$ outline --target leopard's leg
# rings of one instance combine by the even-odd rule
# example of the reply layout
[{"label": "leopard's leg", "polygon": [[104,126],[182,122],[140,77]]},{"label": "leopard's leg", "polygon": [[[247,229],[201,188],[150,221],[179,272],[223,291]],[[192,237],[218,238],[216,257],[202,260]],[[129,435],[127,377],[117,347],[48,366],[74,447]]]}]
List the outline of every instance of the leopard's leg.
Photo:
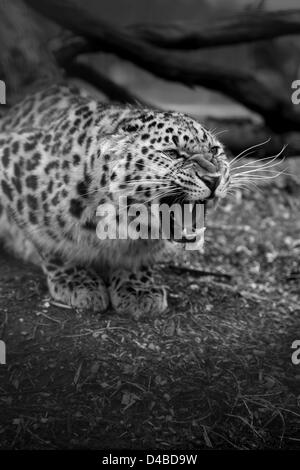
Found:
[{"label": "leopard's leg", "polygon": [[73,306],[74,308],[87,309],[100,313],[106,310],[109,304],[109,297],[107,288],[104,282],[98,274],[91,269],[67,263],[61,258],[57,256],[43,258],[42,268],[47,277],[47,281],[50,293],[54,300]]},{"label": "leopard's leg", "polygon": [[154,315],[162,313],[167,307],[167,298],[165,289],[160,286],[156,286],[153,279],[151,270],[144,268],[137,272],[132,272],[125,270],[116,270],[112,272],[110,278],[109,291],[112,304],[117,313],[131,314],[136,320],[143,315]]}]

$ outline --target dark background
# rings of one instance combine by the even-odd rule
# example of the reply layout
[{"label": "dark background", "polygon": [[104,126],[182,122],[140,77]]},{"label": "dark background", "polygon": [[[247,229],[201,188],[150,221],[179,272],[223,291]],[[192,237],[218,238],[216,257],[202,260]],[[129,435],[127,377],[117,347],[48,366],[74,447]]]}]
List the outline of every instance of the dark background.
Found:
[{"label": "dark background", "polygon": [[[269,0],[265,1],[249,0],[166,0],[105,0],[100,2],[96,0],[87,0],[85,4],[90,5],[100,17],[111,23],[123,25],[130,25],[138,23],[153,24],[165,24],[173,22],[193,22],[206,25],[211,21],[242,11],[261,9],[279,9],[296,8],[298,4],[297,0]],[[114,56],[100,54],[97,58],[93,55],[92,62],[107,73],[115,82],[126,87],[143,99],[161,107],[172,108],[202,116],[209,114],[214,115],[246,115],[250,113],[242,106],[233,102],[219,93],[207,90],[200,87],[192,90],[182,85],[161,80]],[[237,66],[246,69],[259,70],[262,77],[268,80],[269,68],[277,67],[278,63],[286,62],[289,76],[287,87],[289,93],[290,82],[298,78],[298,67],[300,77],[300,50],[298,51],[299,63],[295,63],[295,49],[299,49],[299,38],[294,36],[290,38],[280,38],[273,41],[262,41],[253,45],[239,45],[215,48],[212,55],[212,50],[200,50],[186,54],[200,56],[203,61],[230,66]],[[276,78],[272,76],[274,87],[276,87]]]}]

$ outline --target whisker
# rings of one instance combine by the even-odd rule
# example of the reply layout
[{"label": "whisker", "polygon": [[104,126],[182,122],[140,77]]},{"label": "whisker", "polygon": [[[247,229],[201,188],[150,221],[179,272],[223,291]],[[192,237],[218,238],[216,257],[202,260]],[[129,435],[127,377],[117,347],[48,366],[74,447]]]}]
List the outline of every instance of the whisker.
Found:
[{"label": "whisker", "polygon": [[169,194],[178,192],[178,188],[176,187],[174,187],[174,188],[168,191],[162,192],[157,194],[145,201],[146,204],[152,201],[156,198],[160,198],[166,195],[171,195]]},{"label": "whisker", "polygon": [[[245,164],[238,167],[233,167],[234,170],[241,168],[250,166],[254,166],[255,163],[259,163],[265,160],[269,160],[267,162],[262,165],[258,165],[258,166],[263,167],[267,166],[267,167],[271,165],[273,161],[276,161],[284,151],[287,147],[287,144],[283,146],[283,147],[279,153],[275,155],[259,159],[255,160],[254,161],[245,163]],[[283,162],[285,159],[285,155],[280,161],[275,163],[275,165],[276,165]]]},{"label": "whisker", "polygon": [[[257,152],[255,150],[251,150],[253,151],[250,151],[246,153],[242,156],[242,158],[246,158],[255,153]],[[235,159],[234,159],[229,162],[230,166],[234,167],[234,165],[239,163],[239,161],[235,161]]]},{"label": "whisker", "polygon": [[229,131],[230,130],[226,129],[218,131],[217,130],[215,127],[214,129],[210,129],[209,132],[214,136],[212,137],[216,137]]},{"label": "whisker", "polygon": [[[166,195],[169,195],[173,193],[174,192],[178,191],[178,188],[176,187],[172,188],[174,189],[170,189],[166,191],[162,191],[158,193],[157,193],[150,198],[142,202],[138,202],[137,200],[137,204],[141,204],[146,205],[148,204],[156,198],[160,198]],[[131,207],[131,204],[124,206],[120,212],[118,213],[121,213]]]},{"label": "whisker", "polygon": [[214,136],[218,136],[227,132],[229,132],[229,129],[223,129],[225,130],[221,130],[215,133],[214,132]]},{"label": "whisker", "polygon": [[249,187],[252,186],[258,191],[262,194],[261,188],[259,188],[256,184],[252,182],[248,182],[248,184],[236,184],[232,186],[234,189],[249,190],[249,191],[254,188]]},{"label": "whisker", "polygon": [[243,179],[244,181],[251,180],[263,180],[272,179],[276,178],[285,173],[284,170],[280,172],[273,172],[276,174],[272,175],[264,175],[254,174],[256,175],[251,174],[249,175],[243,176],[243,173],[234,175],[232,179],[233,181],[236,180],[241,180]]},{"label": "whisker", "polygon": [[[277,175],[280,174],[284,174],[288,176],[293,176],[284,170],[280,171],[276,170],[270,170],[262,169],[260,173],[259,169],[256,169],[256,170],[245,172],[236,173],[232,175],[233,178],[237,176],[249,175],[249,177],[251,176],[255,176],[256,174],[259,176],[268,176],[268,173],[273,173]],[[264,174],[267,173],[266,175]]]},{"label": "whisker", "polygon": [[239,154],[232,160],[231,159],[230,165],[235,162],[235,161],[246,153],[250,150],[257,148],[266,144],[270,142],[271,140],[271,138],[270,138],[265,141],[261,143],[257,144],[254,145],[246,149]]},{"label": "whisker", "polygon": [[249,178],[262,178],[262,179],[271,177],[274,178],[275,178],[281,174],[283,173],[279,171],[278,172],[274,171],[270,171],[270,173],[276,173],[272,175],[266,174],[259,174],[259,172],[257,171],[253,173],[252,172],[238,173],[232,176],[233,180],[235,177],[235,179],[244,178],[244,179]]},{"label": "whisker", "polygon": [[242,165],[238,167],[232,168],[232,171],[243,170],[243,169],[248,170],[257,170],[270,169],[277,166],[282,164],[285,160],[285,158],[277,159],[279,158],[271,158],[273,159],[263,164],[254,163],[250,165],[246,164],[247,165]]},{"label": "whisker", "polygon": [[[272,157],[268,157],[256,160],[251,161],[244,164],[236,167],[232,167],[233,170],[235,170],[246,167],[246,168],[251,167],[257,168],[265,166],[271,166],[273,160],[275,160],[277,159],[273,157],[275,156],[270,156]],[[269,161],[262,164],[260,163],[264,160],[269,160]],[[280,162],[285,160],[285,157],[281,159]]]},{"label": "whisker", "polygon": [[[154,185],[161,184],[165,184],[172,180],[161,179],[153,180],[143,179],[145,180],[140,179],[138,180],[133,180],[126,182],[127,187],[128,186],[132,186],[140,184],[156,184]],[[124,183],[123,181],[122,183]]]}]

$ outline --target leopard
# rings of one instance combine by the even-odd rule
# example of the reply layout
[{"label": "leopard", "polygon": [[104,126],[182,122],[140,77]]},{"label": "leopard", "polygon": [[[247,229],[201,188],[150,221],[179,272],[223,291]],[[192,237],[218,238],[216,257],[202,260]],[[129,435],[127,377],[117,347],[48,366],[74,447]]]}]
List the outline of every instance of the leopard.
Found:
[{"label": "leopard", "polygon": [[158,315],[168,308],[166,288],[156,281],[153,271],[168,251],[180,246],[170,235],[170,239],[100,239],[96,231],[102,219],[97,216],[97,209],[108,203],[116,208],[117,225],[123,223],[118,204],[120,196],[126,196],[129,208],[136,202],[148,204],[154,201],[171,203],[176,200],[187,201],[194,206],[225,197],[230,185],[230,167],[223,144],[195,118],[180,112],[157,109],[145,106],[102,101],[77,85],[63,82],[53,84],[28,95],[7,111],[0,121],[0,236],[7,248],[23,259],[39,265],[46,277],[50,295],[55,302],[100,314],[110,308],[118,314],[130,315],[137,319],[145,315]]}]

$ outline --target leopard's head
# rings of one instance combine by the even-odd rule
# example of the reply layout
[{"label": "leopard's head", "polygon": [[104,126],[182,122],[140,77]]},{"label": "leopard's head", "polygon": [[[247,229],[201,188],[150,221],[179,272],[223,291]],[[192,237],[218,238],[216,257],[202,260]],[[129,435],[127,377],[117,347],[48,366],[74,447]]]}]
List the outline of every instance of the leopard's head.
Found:
[{"label": "leopard's head", "polygon": [[198,204],[206,205],[207,201],[225,197],[230,183],[230,166],[221,143],[195,120],[188,116],[175,112],[161,112],[149,110],[141,110],[140,115],[122,121],[113,137],[108,139],[104,147],[103,151],[113,156],[109,164],[109,182],[108,186],[111,199],[116,205],[121,197],[127,197],[128,206],[137,203],[151,204],[156,203],[166,203],[170,206],[175,203],[191,203],[192,213]]}]

